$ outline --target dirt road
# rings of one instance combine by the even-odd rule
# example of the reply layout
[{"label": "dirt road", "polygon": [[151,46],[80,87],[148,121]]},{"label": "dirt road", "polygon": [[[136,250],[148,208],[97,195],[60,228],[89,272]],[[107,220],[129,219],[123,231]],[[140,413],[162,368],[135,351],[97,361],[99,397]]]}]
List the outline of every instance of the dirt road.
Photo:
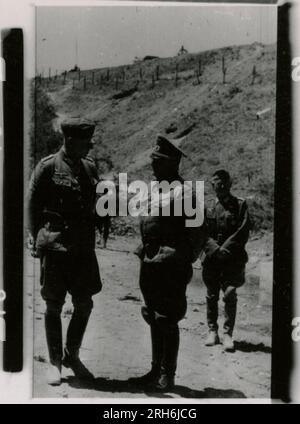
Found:
[{"label": "dirt road", "polygon": [[[224,353],[221,345],[210,348],[204,346],[207,330],[206,325],[205,288],[201,280],[201,269],[195,269],[193,279],[187,288],[188,310],[186,316],[181,322],[181,339],[175,392],[165,394],[140,392],[126,383],[129,377],[140,375],[148,371],[151,359],[149,329],[139,313],[142,301],[138,285],[138,259],[131,253],[138,242],[135,238],[128,239],[117,237],[108,241],[108,250],[96,249],[103,282],[103,291],[94,297],[94,308],[81,350],[81,357],[86,365],[96,377],[92,383],[84,384],[73,377],[71,371],[64,369],[62,386],[56,387],[47,386],[45,379],[46,363],[48,358],[44,330],[44,303],[39,294],[39,262],[29,257],[27,273],[29,281],[35,280],[34,299],[34,397],[85,398],[158,398],[162,399],[183,398],[268,398],[270,390],[271,340],[271,290],[267,288],[262,299],[259,287],[260,261],[265,260],[270,264],[269,244],[259,240],[250,241],[251,258],[248,268],[247,283],[239,291],[238,314],[235,334],[236,346],[236,353]],[[63,311],[63,325],[64,331],[70,319],[72,309],[69,297]],[[221,309],[221,325],[223,306],[220,301]],[[32,295],[29,290],[27,296]]]}]

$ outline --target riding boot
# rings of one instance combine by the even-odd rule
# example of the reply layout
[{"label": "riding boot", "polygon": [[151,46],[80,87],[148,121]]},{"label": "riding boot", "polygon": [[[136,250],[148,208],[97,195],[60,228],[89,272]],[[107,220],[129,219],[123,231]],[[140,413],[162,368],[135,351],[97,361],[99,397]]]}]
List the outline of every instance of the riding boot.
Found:
[{"label": "riding boot", "polygon": [[63,351],[62,350],[62,328],[60,316],[59,312],[55,312],[48,309],[45,314],[45,323],[46,337],[49,355],[50,364],[49,365],[47,378],[48,384],[53,385],[59,385],[61,382],[61,368]]},{"label": "riding boot", "polygon": [[218,322],[217,324],[218,316],[218,297],[214,295],[209,295],[211,296],[206,296],[207,310],[207,321],[209,329],[209,331],[218,333]]},{"label": "riding boot", "polygon": [[155,322],[150,325],[151,338],[152,352],[152,366],[150,371],[141,377],[131,378],[129,380],[130,383],[141,386],[147,386],[156,383],[160,375],[160,371],[163,352],[163,337],[160,328]]},{"label": "riding boot", "polygon": [[225,291],[224,300],[224,313],[225,317],[224,324],[224,334],[229,334],[231,337],[232,335],[235,323],[237,308],[237,296],[235,291],[231,291],[229,296]]},{"label": "riding boot", "polygon": [[235,323],[237,308],[237,298],[235,290],[232,290],[228,296],[225,291],[224,300],[224,313],[225,317],[224,324],[224,334],[223,343],[225,351],[234,351],[234,343],[232,337],[234,327]]},{"label": "riding boot", "polygon": [[83,313],[79,311],[75,308],[70,322],[68,327],[66,341],[66,346],[64,350],[64,355],[62,364],[67,368],[71,368],[74,373],[76,377],[83,379],[90,379],[94,378],[90,372],[84,365],[79,358],[79,352],[90,315],[90,311]]},{"label": "riding boot", "polygon": [[175,374],[177,366],[177,362],[179,347],[179,341],[180,341],[178,324],[170,324],[165,327],[163,332],[164,336],[164,343],[163,356],[162,360],[161,367],[160,377],[156,388],[163,391],[171,390],[174,386]]}]

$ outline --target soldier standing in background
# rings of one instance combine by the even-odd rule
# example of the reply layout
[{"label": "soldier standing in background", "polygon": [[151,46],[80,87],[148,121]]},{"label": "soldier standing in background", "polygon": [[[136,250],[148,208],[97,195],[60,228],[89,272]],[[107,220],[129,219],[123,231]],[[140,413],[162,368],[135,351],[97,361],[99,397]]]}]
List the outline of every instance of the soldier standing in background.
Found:
[{"label": "soldier standing in background", "polygon": [[[32,238],[33,250],[36,248],[39,253],[41,264],[41,294],[46,303],[45,322],[46,336],[50,361],[48,376],[48,384],[57,385],[61,382],[61,365],[71,368],[77,378],[94,378],[79,359],[79,351],[93,305],[92,296],[100,291],[102,286],[97,260],[95,253],[95,228],[96,220],[95,207],[96,185],[98,181],[98,177],[95,165],[92,159],[87,156],[88,152],[93,147],[92,138],[95,127],[94,123],[86,119],[70,118],[61,124],[64,137],[64,145],[56,154],[48,156],[40,161],[33,173],[29,190],[28,208],[29,230]],[[68,327],[64,352],[62,344],[62,325],[60,316],[67,292],[71,293],[74,310]]]},{"label": "soldier standing in background", "polygon": [[[173,389],[179,346],[179,331],[178,322],[184,318],[187,309],[186,292],[187,286],[193,275],[192,264],[197,258],[205,242],[205,229],[203,225],[196,227],[186,227],[186,215],[176,216],[174,212],[174,204],[176,200],[176,192],[183,196],[179,198],[181,202],[184,195],[183,181],[178,172],[180,162],[183,152],[163,136],[158,136],[156,147],[151,155],[153,172],[157,182],[176,182],[176,188],[162,194],[170,203],[170,216],[162,216],[163,200],[160,199],[156,207],[160,213],[153,217],[150,201],[148,205],[147,216],[141,216],[141,231],[142,243],[136,252],[141,261],[140,276],[140,287],[146,304],[142,308],[142,317],[150,325],[152,349],[152,367],[149,373],[141,377],[129,379],[131,383],[144,387],[150,386],[163,391]],[[190,190],[190,195],[196,201],[194,193]]]},{"label": "soldier standing in background", "polygon": [[220,289],[224,292],[224,309],[225,315],[223,344],[225,351],[234,351],[234,344],[232,339],[232,335],[235,323],[237,307],[237,298],[236,289],[245,283],[245,266],[248,260],[248,256],[245,247],[248,240],[251,223],[246,201],[240,198],[233,196],[230,191],[232,183],[231,178],[228,172],[224,170],[217,170],[212,177],[212,185],[216,195],[216,199],[206,205],[206,209],[205,217],[208,229],[208,237],[202,257],[203,272],[203,280],[207,288],[207,318],[209,330],[209,334],[206,343],[207,347],[220,343],[218,332],[218,304]]},{"label": "soldier standing in background", "polygon": [[99,231],[99,235],[102,236],[102,245],[103,249],[106,249],[107,245],[107,240],[108,240],[111,223],[111,217],[108,215],[104,216],[106,217],[99,217],[99,221],[97,227]]}]

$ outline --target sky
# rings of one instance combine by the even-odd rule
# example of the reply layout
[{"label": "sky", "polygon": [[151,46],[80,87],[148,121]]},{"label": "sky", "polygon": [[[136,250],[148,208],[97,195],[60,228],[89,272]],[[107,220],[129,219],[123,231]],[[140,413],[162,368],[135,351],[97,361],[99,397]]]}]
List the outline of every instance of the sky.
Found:
[{"label": "sky", "polygon": [[176,55],[182,44],[190,52],[196,53],[202,51],[231,45],[248,44],[256,41],[268,44],[276,42],[277,26],[277,11],[275,6],[229,6],[177,5],[170,6],[164,5],[152,7],[146,4],[139,6],[96,6],[92,7],[72,6],[37,6],[36,11],[36,55],[37,72],[43,72],[47,74],[50,67],[52,73],[71,69],[76,64],[82,69],[100,68],[110,66],[115,66],[133,63],[134,58],[149,55],[168,57]]}]

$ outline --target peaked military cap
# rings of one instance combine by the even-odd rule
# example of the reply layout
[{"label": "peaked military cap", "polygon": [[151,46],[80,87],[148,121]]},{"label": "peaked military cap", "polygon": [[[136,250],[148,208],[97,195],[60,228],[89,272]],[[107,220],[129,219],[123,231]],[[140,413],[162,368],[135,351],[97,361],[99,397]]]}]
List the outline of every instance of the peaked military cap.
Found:
[{"label": "peaked military cap", "polygon": [[180,148],[175,145],[174,141],[171,141],[164,136],[160,134],[157,136],[156,145],[152,153],[151,154],[151,158],[156,159],[160,159],[160,158],[172,160],[179,162],[182,156],[186,156],[186,155]]},{"label": "peaked military cap", "polygon": [[95,128],[95,124],[93,121],[86,118],[75,117],[71,117],[64,120],[61,124],[61,128],[63,133],[66,137],[83,138],[91,138],[93,135]]}]

